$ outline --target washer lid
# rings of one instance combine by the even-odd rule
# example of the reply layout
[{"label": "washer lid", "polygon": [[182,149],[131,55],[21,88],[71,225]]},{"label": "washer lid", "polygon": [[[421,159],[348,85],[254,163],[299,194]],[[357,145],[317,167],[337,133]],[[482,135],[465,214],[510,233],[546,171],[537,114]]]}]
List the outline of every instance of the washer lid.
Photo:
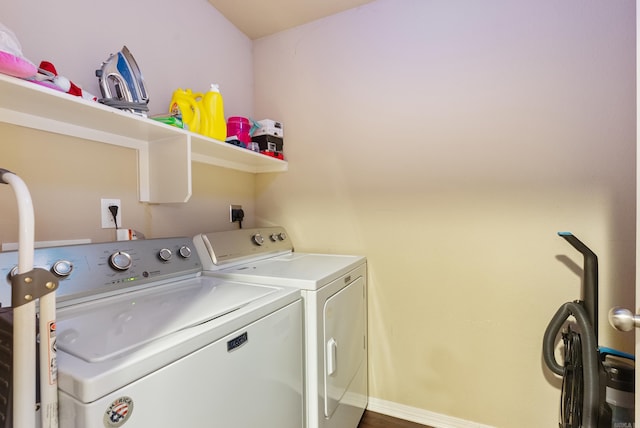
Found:
[{"label": "washer lid", "polygon": [[223,316],[243,307],[253,301],[276,291],[276,288],[228,282],[209,277],[198,277],[192,279],[170,283],[164,285],[65,308],[58,312],[57,328],[58,334],[57,345],[59,349],[88,362],[100,362],[128,353],[145,344],[167,335]]}]

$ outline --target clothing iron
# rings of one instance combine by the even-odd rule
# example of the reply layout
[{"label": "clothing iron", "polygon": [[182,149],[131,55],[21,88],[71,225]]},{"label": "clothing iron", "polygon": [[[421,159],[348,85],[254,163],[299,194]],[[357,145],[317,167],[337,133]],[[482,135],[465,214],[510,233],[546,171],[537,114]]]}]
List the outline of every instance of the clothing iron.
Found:
[{"label": "clothing iron", "polygon": [[123,110],[129,111],[140,116],[147,117],[148,105],[148,97],[140,70],[134,58],[126,46],[123,46],[122,50],[110,56],[95,73],[98,78],[100,90],[103,97],[97,101],[104,104]]}]

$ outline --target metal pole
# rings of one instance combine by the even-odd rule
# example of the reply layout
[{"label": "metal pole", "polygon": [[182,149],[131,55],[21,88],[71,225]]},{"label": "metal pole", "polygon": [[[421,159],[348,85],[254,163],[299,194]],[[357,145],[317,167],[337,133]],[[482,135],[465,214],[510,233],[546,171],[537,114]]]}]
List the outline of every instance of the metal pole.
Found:
[{"label": "metal pole", "polygon": [[[36,413],[35,405],[36,399],[36,332],[35,323],[36,305],[34,296],[19,296],[26,304],[14,305],[13,344],[13,427],[35,427]],[[56,355],[55,288],[58,285],[48,281],[46,288],[52,291],[40,296],[40,380],[41,424],[42,428],[58,428],[57,370]],[[34,216],[32,200],[26,184],[17,175],[0,168],[0,183],[10,184],[16,196],[19,214],[19,237],[18,274],[36,273],[33,268],[34,260]]]},{"label": "metal pole", "polygon": [[[36,355],[35,319],[35,301],[14,308],[13,315],[13,427],[35,427],[36,375],[35,371]],[[19,238],[18,273],[25,273],[33,270],[34,252],[34,220],[33,207],[30,195],[23,181],[13,173],[2,169],[1,181],[11,186],[17,198],[19,218]]]}]

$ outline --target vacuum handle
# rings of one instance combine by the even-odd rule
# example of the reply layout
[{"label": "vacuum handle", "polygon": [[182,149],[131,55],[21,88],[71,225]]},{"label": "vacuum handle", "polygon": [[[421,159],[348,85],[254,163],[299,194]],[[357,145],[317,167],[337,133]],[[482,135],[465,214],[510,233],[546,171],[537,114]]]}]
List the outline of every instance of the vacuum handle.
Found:
[{"label": "vacuum handle", "polygon": [[583,271],[583,295],[584,307],[587,313],[590,322],[594,331],[596,343],[598,339],[598,259],[596,254],[586,245],[570,232],[558,232],[558,235],[564,239],[583,255],[584,260]]}]

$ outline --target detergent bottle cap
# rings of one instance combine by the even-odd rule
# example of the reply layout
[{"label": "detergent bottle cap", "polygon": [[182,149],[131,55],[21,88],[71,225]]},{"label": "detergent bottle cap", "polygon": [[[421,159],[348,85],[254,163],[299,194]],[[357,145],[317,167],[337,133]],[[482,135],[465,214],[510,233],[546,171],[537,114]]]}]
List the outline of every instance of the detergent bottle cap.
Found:
[{"label": "detergent bottle cap", "polygon": [[210,86],[210,90],[214,92],[220,92],[219,89],[219,84],[211,84]]}]

